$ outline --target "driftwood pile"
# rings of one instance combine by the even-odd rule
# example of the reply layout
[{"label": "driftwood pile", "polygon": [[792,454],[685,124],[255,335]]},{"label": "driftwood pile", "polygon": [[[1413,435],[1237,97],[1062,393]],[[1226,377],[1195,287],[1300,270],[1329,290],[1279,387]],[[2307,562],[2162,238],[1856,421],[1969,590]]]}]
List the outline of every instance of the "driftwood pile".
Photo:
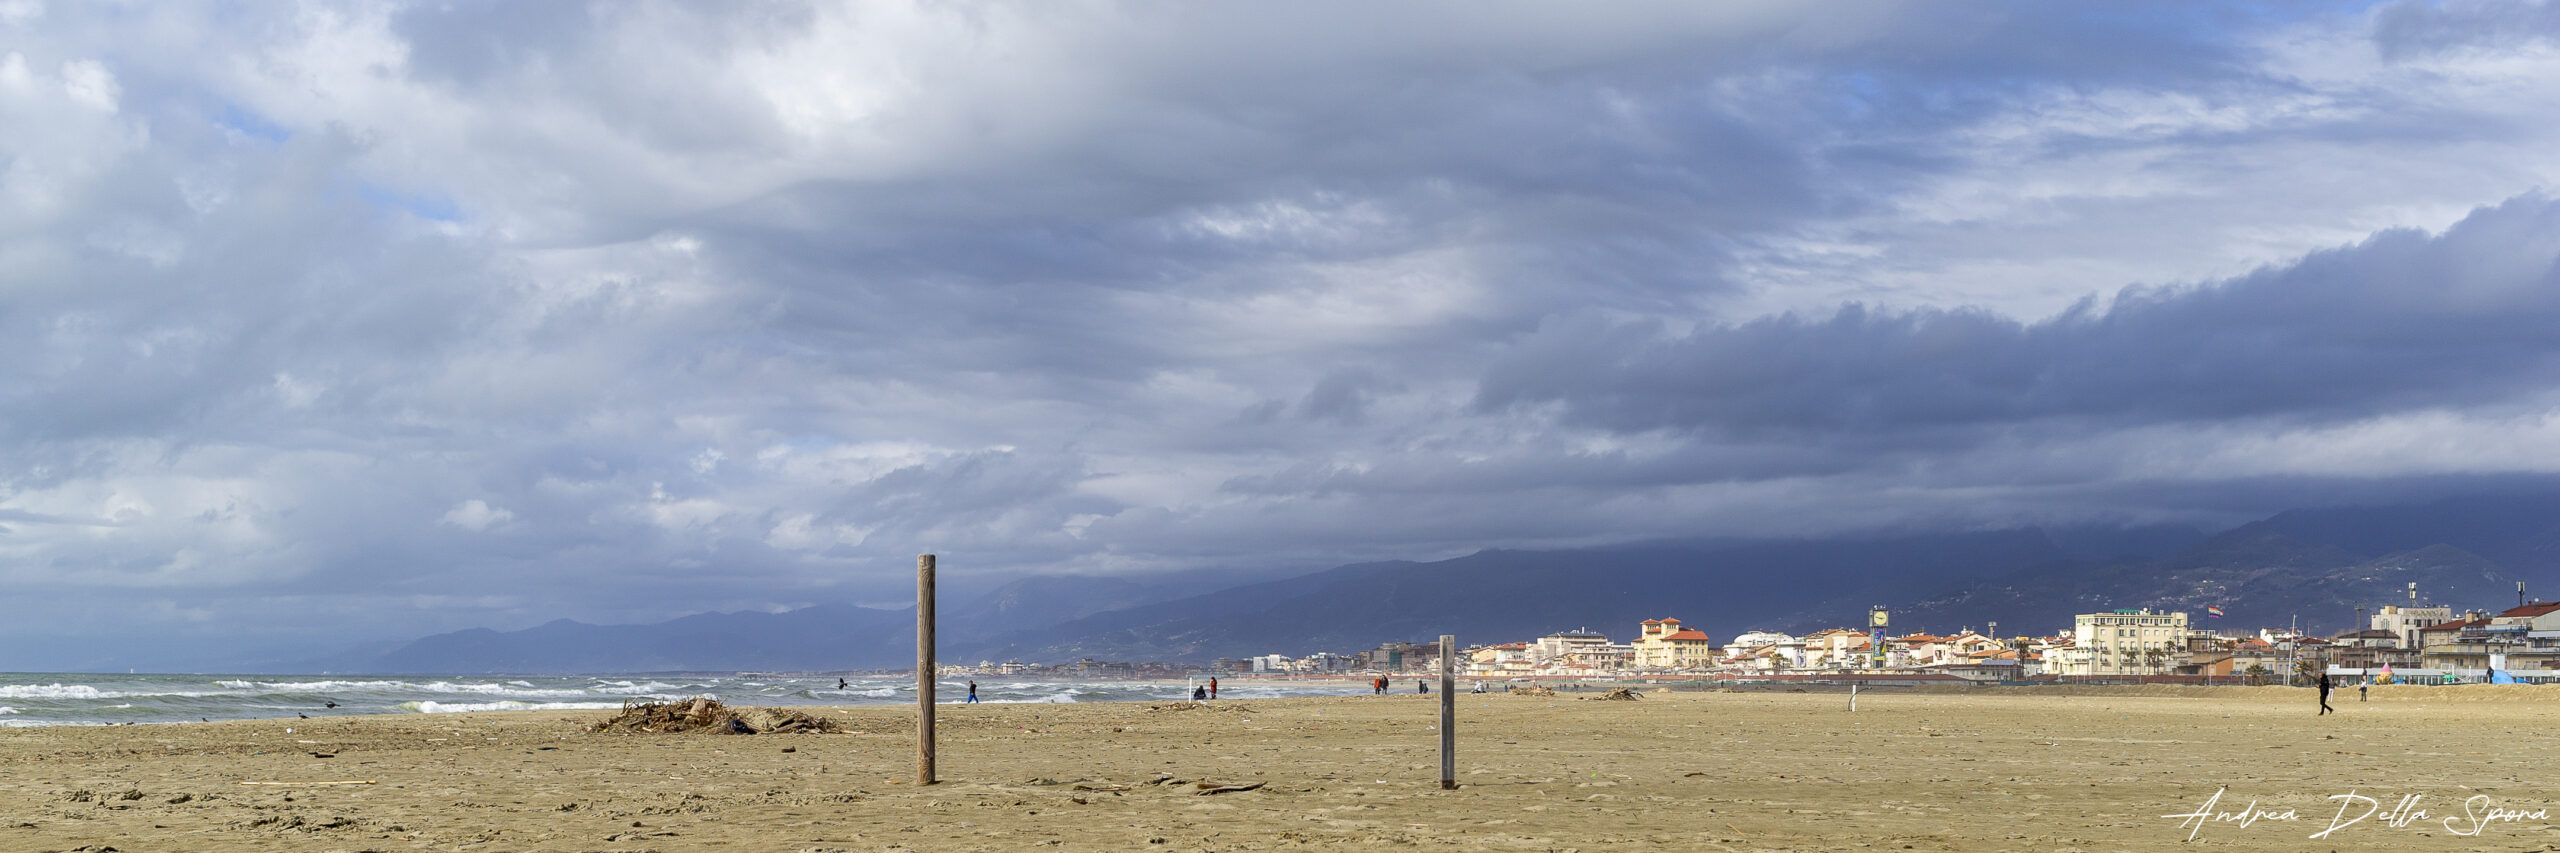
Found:
[{"label": "driftwood pile", "polygon": [[729,734],[805,733],[839,733],[845,730],[833,720],[793,710],[769,708],[735,709],[707,697],[672,702],[631,700],[625,703],[620,713],[591,727],[592,732],[676,733],[702,731]]},{"label": "driftwood pile", "polygon": [[1586,696],[1581,698],[1588,700],[1617,701],[1636,701],[1642,698],[1640,694],[1629,688],[1621,687],[1597,696]]},{"label": "driftwood pile", "polygon": [[1522,695],[1546,697],[1552,697],[1556,695],[1556,691],[1551,688],[1543,686],[1513,686],[1509,688],[1509,693],[1516,695]]}]

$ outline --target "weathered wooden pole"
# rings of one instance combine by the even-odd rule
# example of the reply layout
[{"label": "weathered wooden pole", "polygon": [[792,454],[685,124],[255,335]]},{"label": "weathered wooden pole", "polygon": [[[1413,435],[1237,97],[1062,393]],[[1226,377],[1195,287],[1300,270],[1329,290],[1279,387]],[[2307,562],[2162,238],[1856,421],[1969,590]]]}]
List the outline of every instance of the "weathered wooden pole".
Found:
[{"label": "weathered wooden pole", "polygon": [[918,712],[916,752],[917,785],[935,785],[935,681],[937,675],[935,657],[935,555],[924,554],[917,557],[917,690]]},{"label": "weathered wooden pole", "polygon": [[1453,635],[1441,635],[1439,639],[1440,671],[1440,785],[1443,790],[1456,789],[1454,754],[1455,699],[1454,680],[1454,656],[1456,648]]}]

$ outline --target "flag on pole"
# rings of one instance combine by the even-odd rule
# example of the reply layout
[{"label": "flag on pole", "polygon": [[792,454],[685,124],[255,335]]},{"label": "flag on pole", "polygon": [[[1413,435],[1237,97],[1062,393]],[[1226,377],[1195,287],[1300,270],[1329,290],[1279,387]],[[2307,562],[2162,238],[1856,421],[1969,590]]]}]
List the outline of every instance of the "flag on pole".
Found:
[{"label": "flag on pole", "polygon": [[2207,606],[2205,609],[2207,616],[2214,618],[2220,618],[2225,615],[2223,610],[2217,606]]}]

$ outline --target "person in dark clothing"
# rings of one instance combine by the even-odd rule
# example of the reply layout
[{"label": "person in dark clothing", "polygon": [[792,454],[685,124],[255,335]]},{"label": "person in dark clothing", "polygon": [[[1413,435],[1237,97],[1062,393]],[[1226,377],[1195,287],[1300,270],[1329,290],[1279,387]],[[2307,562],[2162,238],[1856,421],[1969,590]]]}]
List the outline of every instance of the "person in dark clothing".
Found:
[{"label": "person in dark clothing", "polygon": [[1430,690],[1427,681],[1418,679],[1417,684],[1419,693],[1425,695],[1429,694]]},{"label": "person in dark clothing", "polygon": [[979,698],[977,694],[978,688],[973,680],[968,682],[968,694],[966,699],[966,703],[979,703]]},{"label": "person in dark clothing", "polygon": [[2367,693],[2371,680],[2369,675],[2367,678],[2359,683],[2359,693],[2360,701],[2370,701]]},{"label": "person in dark clothing", "polygon": [[2317,682],[2317,686],[2319,697],[2319,715],[2324,715],[2334,710],[2329,704],[2329,697],[2333,689],[2333,682],[2327,673],[2323,672]]},{"label": "person in dark clothing", "polygon": [[1192,698],[1195,702],[1207,699],[1207,691],[1205,686],[1196,686]]}]

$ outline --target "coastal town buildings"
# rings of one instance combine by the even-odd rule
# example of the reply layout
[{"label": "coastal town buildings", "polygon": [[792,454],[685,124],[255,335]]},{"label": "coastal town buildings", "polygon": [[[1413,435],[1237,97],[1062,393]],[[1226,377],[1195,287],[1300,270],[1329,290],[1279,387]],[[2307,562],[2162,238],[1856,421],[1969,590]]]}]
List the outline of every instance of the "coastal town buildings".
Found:
[{"label": "coastal town buildings", "polygon": [[[2049,636],[1996,636],[1964,627],[1946,634],[1918,631],[1887,637],[1868,631],[1832,627],[1799,636],[1768,630],[1745,631],[1722,645],[1677,617],[1646,619],[1634,625],[1634,639],[1622,644],[1587,626],[1528,639],[1462,647],[1455,662],[1460,676],[1474,680],[1648,678],[1905,680],[1988,683],[2049,679],[2146,680],[2304,684],[2324,672],[2338,680],[2397,679],[2435,683],[2560,680],[2560,602],[2535,602],[2497,612],[2455,612],[2448,607],[2380,606],[2363,628],[2325,637],[2272,627],[2241,637],[2197,629],[2186,612],[2131,608],[2075,615],[2069,631]],[[1054,675],[1079,678],[1146,678],[1203,674],[1274,677],[1355,675],[1428,676],[1439,669],[1437,642],[1391,640],[1352,654],[1317,652],[1300,657],[1276,653],[1219,659],[1208,667],[1085,660],[1047,667],[1014,661],[942,668],[952,675]]]}]

